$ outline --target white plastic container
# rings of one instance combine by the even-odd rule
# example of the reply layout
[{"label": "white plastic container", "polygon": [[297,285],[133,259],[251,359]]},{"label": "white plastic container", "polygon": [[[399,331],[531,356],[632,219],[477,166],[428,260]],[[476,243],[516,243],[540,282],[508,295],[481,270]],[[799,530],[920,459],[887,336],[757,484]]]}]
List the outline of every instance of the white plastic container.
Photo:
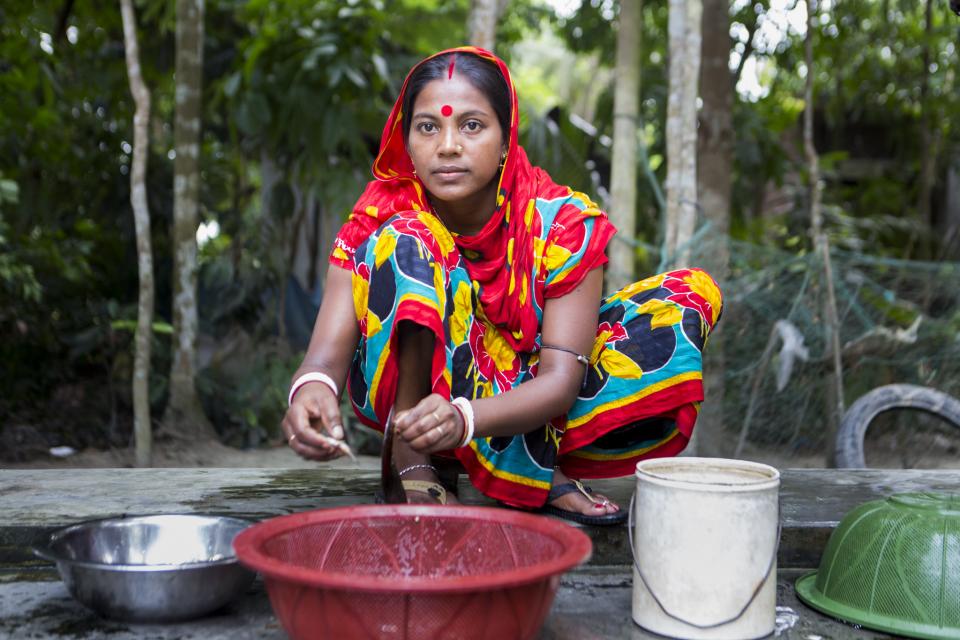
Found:
[{"label": "white plastic container", "polygon": [[779,539],[779,471],[767,465],[737,460],[686,457],[644,460],[636,465],[637,488],[631,516],[632,547],[635,561],[632,615],[635,622],[647,630],[666,636],[696,640],[753,640],[774,632],[776,613],[776,557]]}]

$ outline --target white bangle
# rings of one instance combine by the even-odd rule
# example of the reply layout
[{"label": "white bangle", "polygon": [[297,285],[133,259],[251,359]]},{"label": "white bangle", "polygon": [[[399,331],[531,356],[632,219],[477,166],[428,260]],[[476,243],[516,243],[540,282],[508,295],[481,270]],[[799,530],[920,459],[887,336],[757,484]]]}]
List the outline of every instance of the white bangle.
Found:
[{"label": "white bangle", "polygon": [[308,372],[298,377],[292,385],[288,397],[288,406],[291,405],[294,397],[301,387],[310,382],[319,382],[328,386],[333,393],[335,397],[339,398],[339,392],[336,384],[330,376],[320,372]]},{"label": "white bangle", "polygon": [[465,431],[463,440],[459,443],[458,447],[463,447],[468,446],[474,437],[475,429],[475,418],[473,409],[469,399],[462,397],[458,397],[451,400],[451,404],[460,409],[465,421]]}]

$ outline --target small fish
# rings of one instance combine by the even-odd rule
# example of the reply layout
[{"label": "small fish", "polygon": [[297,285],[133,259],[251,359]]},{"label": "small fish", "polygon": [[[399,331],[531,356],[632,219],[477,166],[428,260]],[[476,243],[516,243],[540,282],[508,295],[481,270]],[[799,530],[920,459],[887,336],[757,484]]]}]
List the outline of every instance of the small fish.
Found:
[{"label": "small fish", "polygon": [[329,445],[338,448],[341,452],[350,457],[354,461],[358,460],[346,442],[321,434],[317,434],[321,439]]}]

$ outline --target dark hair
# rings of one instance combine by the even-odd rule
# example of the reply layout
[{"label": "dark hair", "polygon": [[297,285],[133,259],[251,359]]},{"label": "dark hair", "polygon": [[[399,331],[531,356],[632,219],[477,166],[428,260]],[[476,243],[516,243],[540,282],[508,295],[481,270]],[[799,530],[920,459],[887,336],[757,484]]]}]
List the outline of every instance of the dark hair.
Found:
[{"label": "dark hair", "polygon": [[431,81],[448,77],[451,60],[456,55],[455,72],[463,75],[472,85],[486,96],[492,107],[500,124],[504,141],[509,138],[511,105],[508,87],[498,67],[492,62],[468,52],[451,52],[431,59],[419,65],[410,76],[402,103],[404,141],[408,139],[411,126],[411,115],[416,99],[425,86]]}]

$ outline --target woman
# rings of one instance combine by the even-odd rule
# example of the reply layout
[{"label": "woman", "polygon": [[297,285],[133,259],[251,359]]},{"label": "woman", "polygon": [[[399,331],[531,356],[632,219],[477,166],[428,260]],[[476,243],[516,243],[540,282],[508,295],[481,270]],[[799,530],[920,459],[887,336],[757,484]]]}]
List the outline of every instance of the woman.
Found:
[{"label": "woman", "polygon": [[720,314],[720,293],[710,276],[699,270],[674,271],[635,283],[600,303],[606,247],[616,230],[587,196],[553,182],[544,171],[531,165],[518,142],[518,105],[506,64],[485,50],[464,47],[437,53],[411,69],[385,127],[371,181],[335,240],[323,301],[305,360],[295,375],[283,430],[291,447],[305,459],[328,460],[341,454],[330,440],[344,438],[337,394],[349,377],[349,397],[360,420],[381,432],[390,419],[396,430],[394,456],[410,502],[453,502],[441,485],[429,456],[456,455],[479,491],[510,506],[543,511],[588,524],[621,523],[627,515],[616,504],[582,486],[580,479],[630,475],[638,459],[678,454],[689,440],[702,396],[701,348]]}]

